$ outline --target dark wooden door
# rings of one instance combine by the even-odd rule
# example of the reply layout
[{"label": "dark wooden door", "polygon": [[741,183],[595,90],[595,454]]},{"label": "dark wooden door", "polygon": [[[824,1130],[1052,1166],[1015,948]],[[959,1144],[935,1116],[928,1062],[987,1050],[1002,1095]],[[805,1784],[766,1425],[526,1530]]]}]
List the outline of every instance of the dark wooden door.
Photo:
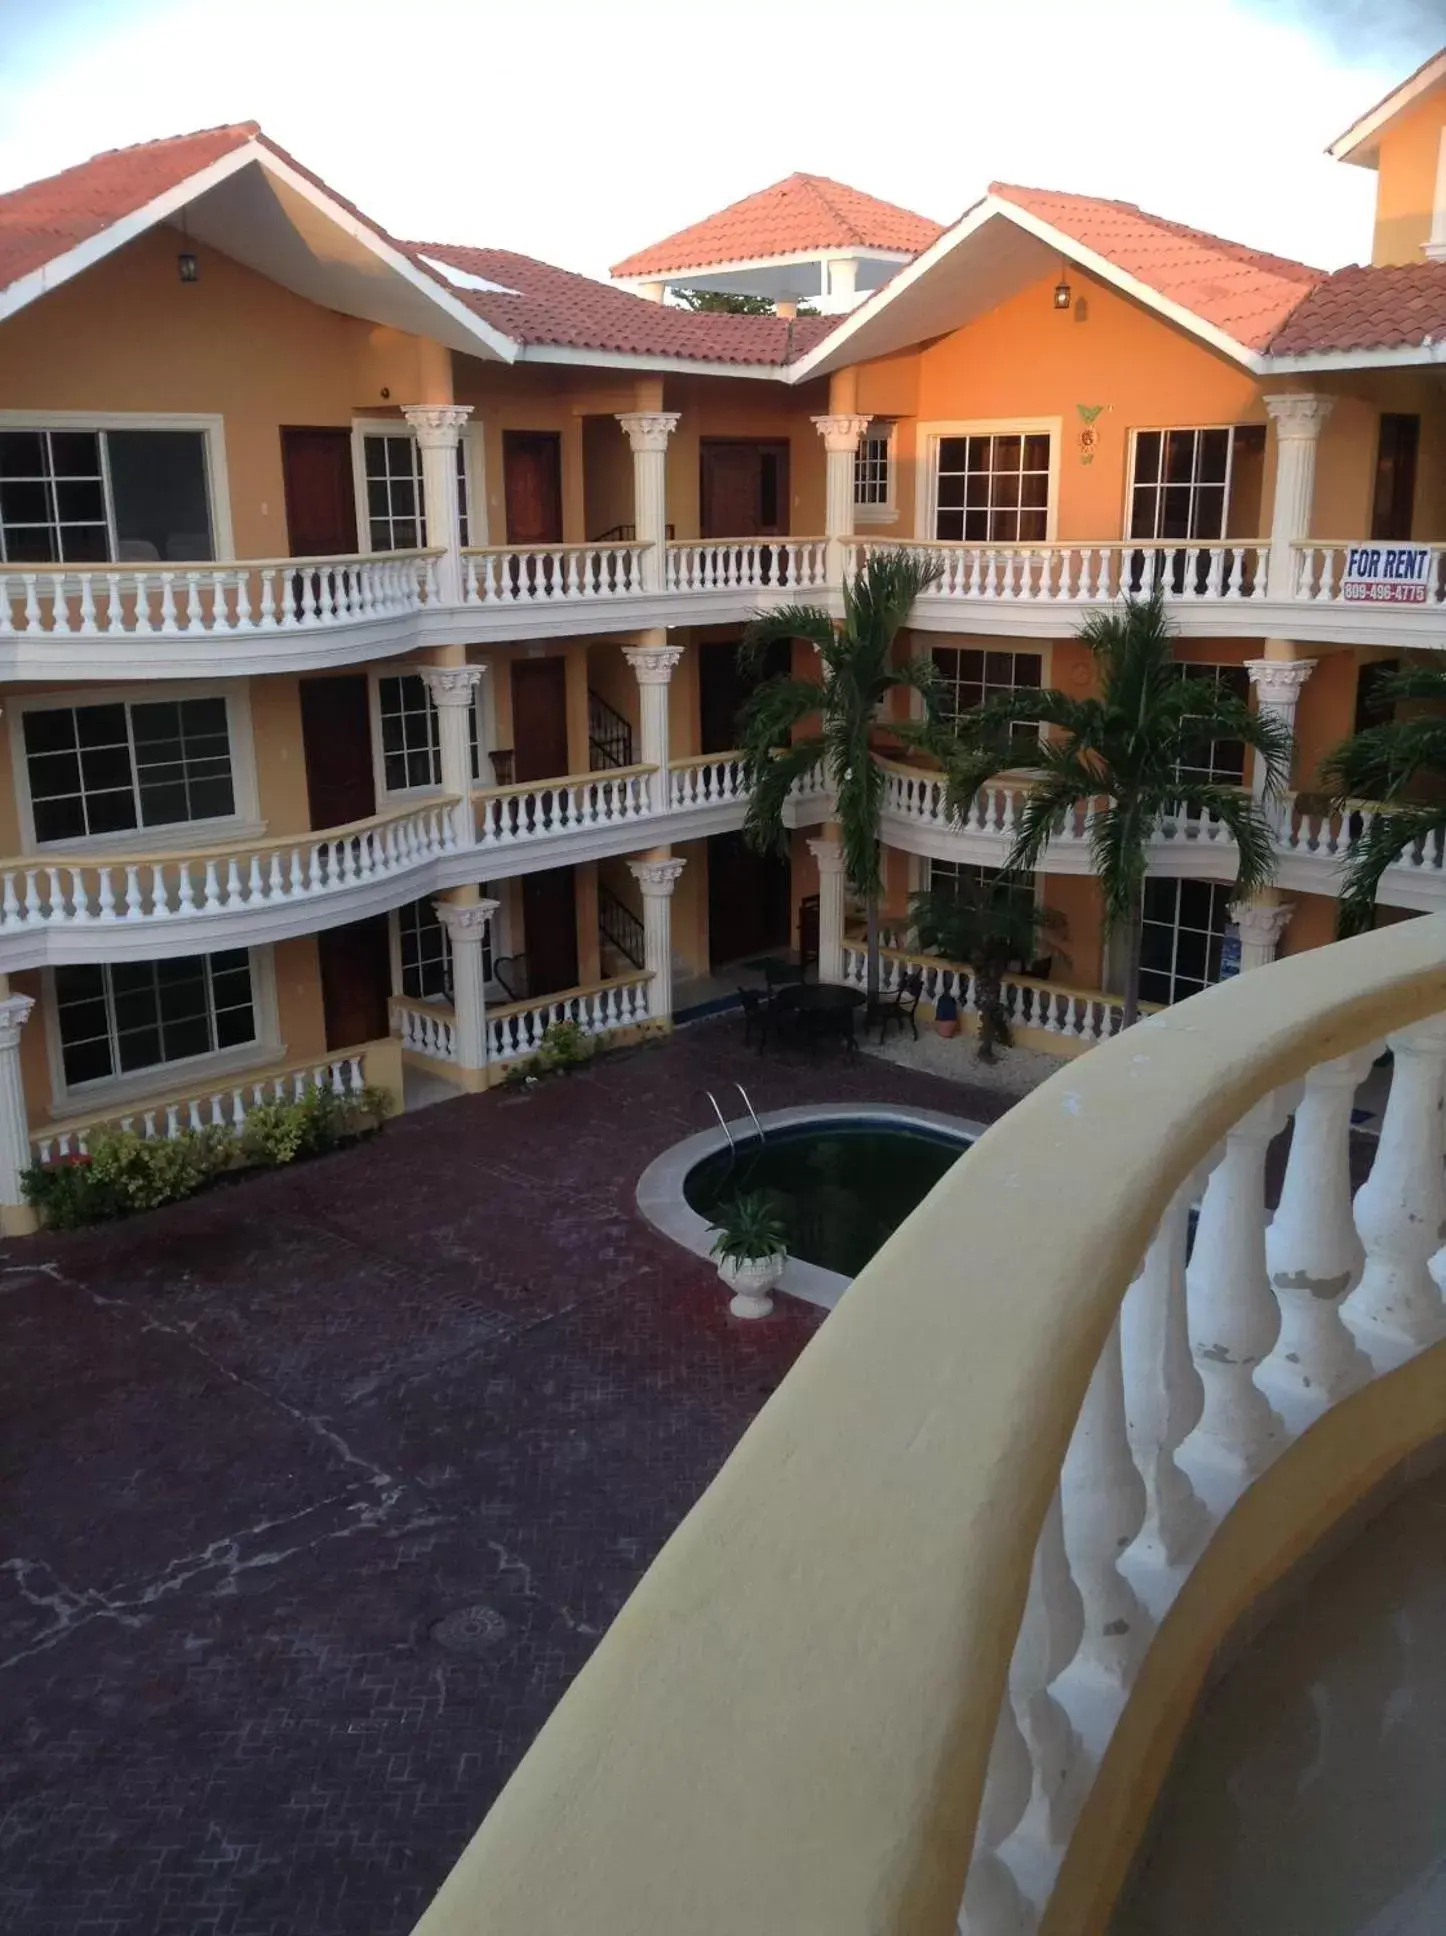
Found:
[{"label": "dark wooden door", "polygon": [[302,678],[299,683],[303,744],[312,829],[337,827],[372,816],[376,810],[368,689],[366,677],[350,675],[333,678]]},{"label": "dark wooden door", "polygon": [[731,751],[740,745],[739,715],[756,686],[774,674],[790,670],[791,642],[784,640],[768,646],[759,672],[746,676],[738,664],[738,648],[735,642],[709,642],[700,646],[699,665],[700,751],[705,754]]},{"label": "dark wooden door", "polygon": [[561,656],[513,661],[511,672],[511,692],[515,783],[562,777],[568,773],[566,666]]},{"label": "dark wooden door", "polygon": [[709,956],[713,967],[788,948],[790,942],[791,883],[788,859],[775,853],[759,854],[747,846],[740,832],[710,837],[707,842],[708,872]]},{"label": "dark wooden door", "polygon": [[321,932],[317,938],[327,1049],[344,1049],[387,1037],[389,1024],[390,963],[388,917],[382,915]]},{"label": "dark wooden door", "polygon": [[540,996],[578,986],[577,926],[573,867],[565,867],[524,875],[522,885],[524,936],[529,996]]},{"label": "dark wooden door", "polygon": [[289,552],[292,557],[352,555],[358,550],[355,491],[350,432],[344,428],[283,428],[281,432],[284,490]]},{"label": "dark wooden door", "polygon": [[748,537],[786,534],[789,523],[789,447],[787,443],[704,439],[700,447],[700,503],[701,531],[704,538]]},{"label": "dark wooden door", "polygon": [[553,432],[507,431],[503,432],[503,458],[507,543],[514,545],[538,545],[561,544],[563,537],[561,434]]}]

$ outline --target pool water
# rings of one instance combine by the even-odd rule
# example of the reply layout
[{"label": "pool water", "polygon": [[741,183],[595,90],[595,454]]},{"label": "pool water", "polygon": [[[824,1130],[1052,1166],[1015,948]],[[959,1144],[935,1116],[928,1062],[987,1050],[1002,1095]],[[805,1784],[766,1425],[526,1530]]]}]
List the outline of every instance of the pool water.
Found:
[{"label": "pool water", "polygon": [[784,1218],[790,1256],[853,1278],[967,1149],[970,1140],[924,1129],[875,1122],[836,1122],[771,1130],[761,1145],[756,1136],[738,1144],[736,1155],[725,1149],[696,1164],[684,1180],[685,1201],[699,1214],[712,1220],[719,1208],[744,1191],[767,1190]]}]

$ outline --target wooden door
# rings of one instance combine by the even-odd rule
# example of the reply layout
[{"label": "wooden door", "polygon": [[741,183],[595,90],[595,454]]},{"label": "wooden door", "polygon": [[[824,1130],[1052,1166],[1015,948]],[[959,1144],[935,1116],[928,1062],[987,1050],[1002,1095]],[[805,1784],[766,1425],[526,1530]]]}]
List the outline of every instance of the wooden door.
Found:
[{"label": "wooden door", "polygon": [[704,538],[749,537],[786,534],[789,521],[789,447],[787,443],[704,439],[700,446],[700,499],[701,531]]},{"label": "wooden door", "polygon": [[560,778],[569,773],[566,664],[562,657],[514,660],[511,670],[511,692],[515,783]]},{"label": "wooden door", "polygon": [[504,431],[503,436],[503,458],[507,543],[511,545],[560,545],[563,539],[562,463],[560,432]]},{"label": "wooden door", "polygon": [[739,716],[755,687],[776,673],[790,671],[791,644],[787,640],[774,642],[767,650],[758,674],[745,676],[738,663],[738,645],[731,641],[703,643],[699,655],[700,752],[707,754],[735,750],[740,744]]},{"label": "wooden door", "polygon": [[710,837],[707,842],[708,880],[709,954],[711,967],[781,950],[789,947],[791,894],[789,861],[776,853],[760,854],[747,846],[740,832]]},{"label": "wooden door", "polygon": [[387,915],[382,915],[320,932],[317,941],[327,1049],[344,1049],[387,1037],[389,1025],[388,1006],[391,972]]},{"label": "wooden door", "polygon": [[376,810],[368,684],[365,676],[350,675],[333,678],[302,678],[299,683],[303,742],[311,826],[314,830],[335,827],[371,817]]},{"label": "wooden door", "polygon": [[524,936],[529,996],[541,996],[578,986],[577,924],[573,867],[565,867],[524,875],[522,885]]},{"label": "wooden door", "polygon": [[344,428],[283,428],[281,432],[284,491],[289,551],[292,557],[316,557],[355,554],[358,550],[355,489],[350,432]]}]

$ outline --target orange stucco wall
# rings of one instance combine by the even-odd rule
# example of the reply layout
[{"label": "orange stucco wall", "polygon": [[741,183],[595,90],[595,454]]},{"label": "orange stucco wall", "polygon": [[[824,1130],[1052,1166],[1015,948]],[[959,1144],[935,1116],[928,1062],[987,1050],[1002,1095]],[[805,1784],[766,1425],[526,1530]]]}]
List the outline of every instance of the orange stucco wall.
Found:
[{"label": "orange stucco wall", "polygon": [[698,536],[700,528],[700,442],[705,436],[787,441],[790,449],[788,533],[805,536],[822,534],[824,522],[825,458],[821,439],[809,417],[827,411],[827,382],[808,384],[792,389],[764,381],[671,377],[665,382],[665,408],[680,412],[680,420],[669,441],[667,464],[668,516],[680,541]]},{"label": "orange stucco wall", "polygon": [[1422,261],[1423,247],[1431,229],[1442,130],[1446,123],[1446,86],[1439,86],[1387,129],[1380,142],[1373,261],[1378,264],[1402,264]]}]

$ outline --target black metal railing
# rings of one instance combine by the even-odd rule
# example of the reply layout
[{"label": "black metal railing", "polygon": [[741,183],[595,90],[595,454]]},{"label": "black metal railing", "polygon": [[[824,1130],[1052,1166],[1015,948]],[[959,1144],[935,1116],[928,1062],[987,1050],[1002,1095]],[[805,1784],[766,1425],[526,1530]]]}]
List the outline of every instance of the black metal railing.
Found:
[{"label": "black metal railing", "polygon": [[588,689],[589,768],[593,771],[633,766],[633,729],[631,723],[594,690]]},{"label": "black metal railing", "polygon": [[598,925],[600,942],[610,943],[634,968],[642,969],[645,963],[644,927],[641,918],[604,886],[598,885]]}]

